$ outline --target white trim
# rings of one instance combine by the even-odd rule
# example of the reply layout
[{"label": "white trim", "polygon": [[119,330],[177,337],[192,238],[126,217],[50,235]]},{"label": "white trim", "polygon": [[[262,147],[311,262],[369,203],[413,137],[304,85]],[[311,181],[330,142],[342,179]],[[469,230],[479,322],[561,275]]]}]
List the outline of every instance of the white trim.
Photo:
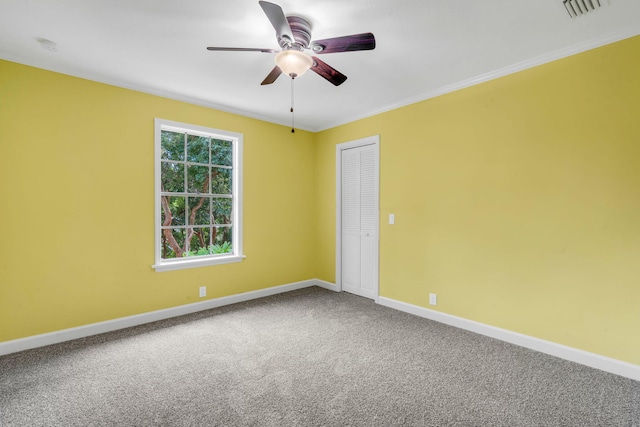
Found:
[{"label": "white trim", "polygon": [[492,80],[496,79],[541,65],[594,49],[639,35],[640,35],[640,25],[628,27],[605,36],[583,42],[514,64],[510,65],[445,86],[438,87],[433,90],[404,99],[380,109],[353,116],[343,118],[338,121],[324,125],[312,131],[319,132],[370,117],[433,98]]},{"label": "white trim", "polygon": [[185,258],[172,262],[172,260],[162,262],[161,264],[155,264],[151,266],[156,272],[172,271],[185,269],[232,263],[241,262],[246,257],[243,255],[236,256],[232,255],[230,256],[216,256],[208,257],[204,256],[200,257],[193,257]]},{"label": "white trim", "polygon": [[[0,342],[0,356],[122,329],[224,306],[314,286],[338,292],[336,284],[318,279],[310,279],[304,281],[223,297],[116,319],[8,341]],[[380,305],[487,336],[577,363],[632,379],[640,382],[640,365],[633,364],[503,329],[384,297],[378,297],[375,302]]]},{"label": "white trim", "polygon": [[336,291],[334,284],[316,279],[311,279],[289,284],[267,288],[189,304],[115,319],[81,326],[52,332],[4,342],[0,342],[0,356],[8,354],[104,333],[149,323],[223,306],[252,300],[308,287],[317,286]]},{"label": "white trim", "polygon": [[[266,114],[261,114],[203,99],[185,95],[171,91],[149,86],[143,84],[130,82],[110,76],[100,75],[94,73],[80,72],[58,64],[52,68],[50,64],[44,64],[37,58],[24,58],[16,55],[4,53],[0,53],[0,59],[52,72],[108,85],[177,101],[232,114],[239,116],[253,119],[288,127],[292,126],[289,120],[278,120],[273,117]],[[296,124],[296,129],[312,132],[317,132],[321,129]]]},{"label": "white trim", "polygon": [[336,158],[335,162],[336,172],[336,189],[335,193],[336,197],[336,214],[335,218],[336,226],[335,250],[336,254],[335,265],[335,281],[337,292],[342,292],[342,260],[341,231],[342,227],[341,202],[342,173],[341,158],[342,158],[341,153],[340,145],[336,145]]},{"label": "white trim", "polygon": [[336,284],[325,281],[318,279],[312,279],[313,283],[314,282],[313,286],[317,286],[322,288],[336,292],[340,292]]},{"label": "white trim", "polygon": [[[341,246],[342,236],[342,185],[342,151],[345,150],[370,145],[376,146],[376,174],[378,193],[378,209],[376,213],[376,231],[378,240],[377,251],[378,259],[376,265],[379,270],[379,264],[380,242],[379,240],[380,230],[379,207],[380,203],[380,134],[371,136],[336,145],[336,248],[336,268],[335,273],[336,287],[336,291],[342,292],[342,250]],[[379,272],[378,270],[377,279],[376,294],[373,299],[377,301],[379,294]]]},{"label": "white trim", "polygon": [[[169,271],[230,263],[241,262],[245,257],[243,253],[243,185],[242,181],[243,173],[243,134],[157,118],[154,118],[154,194],[155,206],[154,221],[155,263],[151,266],[157,272]],[[233,253],[221,256],[217,255],[164,260],[161,255],[161,243],[160,239],[161,225],[161,152],[161,130],[169,130],[182,132],[186,131],[190,134],[215,137],[231,140],[233,149],[232,181],[233,217],[231,221],[233,238]]]},{"label": "white trim", "polygon": [[635,380],[640,382],[640,365],[637,365],[574,348],[526,335],[474,321],[407,303],[384,297],[380,297],[376,302],[380,305],[432,320],[493,338],[567,360],[593,368],[601,370]]},{"label": "white trim", "polygon": [[[627,28],[528,60],[502,68],[421,94],[400,101],[379,109],[341,119],[337,121],[318,125],[301,124],[296,128],[313,133],[321,132],[339,126],[386,112],[474,85],[498,78],[517,72],[623,40],[640,34],[640,26],[636,25]],[[181,94],[144,85],[129,82],[109,76],[100,76],[94,73],[80,72],[63,67],[51,67],[31,58],[25,58],[5,53],[0,55],[0,59],[74,77],[101,83],[199,106],[284,126],[290,126],[290,123],[265,114],[261,114]]]}]

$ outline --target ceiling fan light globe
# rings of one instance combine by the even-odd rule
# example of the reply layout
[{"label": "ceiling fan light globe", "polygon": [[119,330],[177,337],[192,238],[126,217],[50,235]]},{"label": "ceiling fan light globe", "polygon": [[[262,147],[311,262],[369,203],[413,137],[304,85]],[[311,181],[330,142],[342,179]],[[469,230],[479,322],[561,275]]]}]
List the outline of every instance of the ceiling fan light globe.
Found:
[{"label": "ceiling fan light globe", "polygon": [[275,62],[284,74],[294,77],[302,76],[307,70],[313,66],[313,59],[308,55],[303,52],[296,50],[285,50],[278,53],[275,57]]}]

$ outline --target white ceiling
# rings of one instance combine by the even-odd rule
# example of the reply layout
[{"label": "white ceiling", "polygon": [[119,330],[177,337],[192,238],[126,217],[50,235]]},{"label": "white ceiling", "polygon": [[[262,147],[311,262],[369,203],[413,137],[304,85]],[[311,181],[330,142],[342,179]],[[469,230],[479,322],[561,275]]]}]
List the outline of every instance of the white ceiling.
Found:
[{"label": "white ceiling", "polygon": [[[346,83],[335,87],[311,71],[295,80],[296,127],[313,131],[322,130],[475,83],[625,38],[640,34],[640,0],[600,0],[602,8],[578,18],[570,19],[561,0],[273,0],[289,15],[301,15],[312,22],[312,40],[368,32],[376,34],[376,50],[321,55],[322,60],[348,76]],[[263,86],[259,84],[274,66],[273,53],[245,52],[209,52],[207,46],[278,48],[273,28],[256,0],[0,0],[0,58],[59,72],[190,102],[286,125],[290,124],[290,79],[282,75],[273,85]],[[57,51],[44,50],[36,39],[47,39],[56,43]]]}]

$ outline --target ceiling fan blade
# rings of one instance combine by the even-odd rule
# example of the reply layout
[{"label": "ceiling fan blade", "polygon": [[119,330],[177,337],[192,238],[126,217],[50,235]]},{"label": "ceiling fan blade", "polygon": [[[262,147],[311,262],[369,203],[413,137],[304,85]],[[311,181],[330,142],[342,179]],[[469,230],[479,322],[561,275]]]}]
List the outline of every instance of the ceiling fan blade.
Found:
[{"label": "ceiling fan blade", "polygon": [[207,50],[212,51],[236,51],[251,52],[253,51],[265,53],[271,53],[278,52],[278,50],[263,48],[244,48],[224,47],[207,47]]},{"label": "ceiling fan blade", "polygon": [[317,54],[336,53],[341,52],[365,50],[371,50],[375,48],[376,44],[374,35],[371,33],[362,33],[360,34],[351,35],[320,40],[316,40],[311,43],[310,49]]},{"label": "ceiling fan blade", "polygon": [[272,84],[282,73],[281,69],[276,65],[274,68],[261,83],[261,85],[265,85]]},{"label": "ceiling fan blade", "polygon": [[294,38],[289,24],[281,7],[278,5],[265,1],[259,1],[259,3],[265,13],[276,31],[278,42],[282,47],[281,41],[284,39],[288,44],[294,41]]},{"label": "ceiling fan blade", "polygon": [[313,66],[310,69],[333,84],[333,85],[338,86],[343,83],[348,78],[346,76],[327,64],[315,57],[312,57],[314,62]]}]

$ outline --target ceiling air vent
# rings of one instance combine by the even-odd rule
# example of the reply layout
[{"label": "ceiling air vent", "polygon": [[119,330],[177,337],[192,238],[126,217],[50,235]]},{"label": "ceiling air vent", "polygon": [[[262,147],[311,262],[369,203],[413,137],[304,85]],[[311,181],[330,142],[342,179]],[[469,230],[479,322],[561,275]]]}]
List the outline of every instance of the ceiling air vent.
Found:
[{"label": "ceiling air vent", "polygon": [[599,9],[603,4],[606,4],[607,0],[563,0],[563,3],[568,13],[571,18],[576,18]]}]

